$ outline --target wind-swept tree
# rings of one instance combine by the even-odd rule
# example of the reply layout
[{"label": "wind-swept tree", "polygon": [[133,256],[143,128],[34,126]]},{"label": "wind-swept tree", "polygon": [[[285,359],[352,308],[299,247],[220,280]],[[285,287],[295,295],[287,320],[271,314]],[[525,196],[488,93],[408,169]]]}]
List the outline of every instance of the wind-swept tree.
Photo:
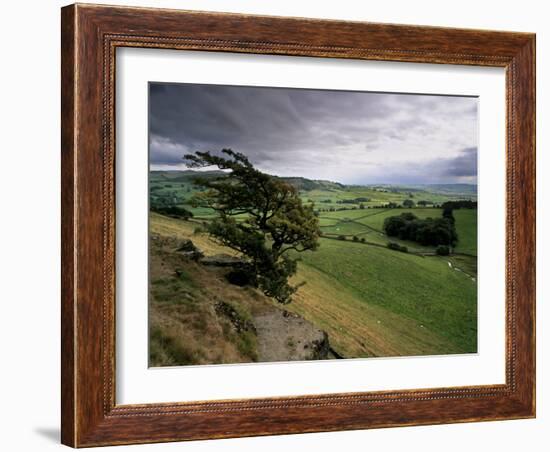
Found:
[{"label": "wind-swept tree", "polygon": [[289,303],[298,287],[289,285],[289,278],[297,272],[297,253],[317,249],[320,234],[319,223],[312,204],[303,204],[296,189],[282,180],[262,172],[255,168],[244,154],[223,148],[221,156],[213,155],[209,152],[198,152],[184,156],[189,167],[196,168],[215,166],[226,173],[215,177],[197,177],[194,182],[206,190],[195,195],[191,202],[196,206],[209,207],[217,213],[217,217],[207,225],[207,232],[221,244],[241,253],[247,261],[246,271],[252,276],[252,283],[261,289],[267,295],[282,303]]}]

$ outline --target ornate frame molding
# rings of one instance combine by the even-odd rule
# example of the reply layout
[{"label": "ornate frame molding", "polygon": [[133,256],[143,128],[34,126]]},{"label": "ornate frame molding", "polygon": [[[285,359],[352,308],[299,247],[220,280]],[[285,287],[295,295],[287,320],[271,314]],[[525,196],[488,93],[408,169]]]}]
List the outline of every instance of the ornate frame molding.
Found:
[{"label": "ornate frame molding", "polygon": [[[535,412],[535,89],[535,38],[532,34],[254,16],[84,5],[75,4],[62,9],[62,348],[62,442],[73,447],[274,434],[533,417]],[[506,290],[506,384],[500,385],[237,400],[120,406],[115,404],[115,149],[115,68],[117,47],[134,47],[272,54],[506,67],[507,139]]]}]

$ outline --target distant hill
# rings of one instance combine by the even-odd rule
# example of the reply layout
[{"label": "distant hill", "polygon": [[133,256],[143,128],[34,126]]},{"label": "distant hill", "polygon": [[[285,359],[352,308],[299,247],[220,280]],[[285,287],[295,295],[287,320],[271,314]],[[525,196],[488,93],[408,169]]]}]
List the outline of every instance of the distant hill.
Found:
[{"label": "distant hill", "polygon": [[458,196],[473,197],[477,197],[477,184],[472,184],[459,183],[455,184],[376,184],[365,184],[364,187],[381,190],[385,190],[389,192],[401,192],[405,191],[413,193],[422,192],[432,193],[456,197]]},{"label": "distant hill", "polygon": [[173,182],[190,182],[193,178],[198,176],[203,177],[217,177],[225,174],[224,172],[219,170],[205,171],[183,170],[174,170],[172,171],[150,171],[150,176],[151,180],[159,181],[163,180]]},{"label": "distant hill", "polygon": [[[150,174],[151,180],[158,182],[160,181],[190,183],[192,179],[198,176],[203,178],[218,177],[227,174],[219,170],[205,171],[183,170],[176,170],[174,171],[151,171]],[[317,189],[325,190],[344,189],[345,185],[335,182],[323,180],[313,180],[302,177],[282,177],[274,176],[292,185],[298,190],[305,191],[309,191]]]},{"label": "distant hill", "polygon": [[[284,177],[274,176],[294,186],[297,190],[301,191],[324,190],[329,192],[343,190],[347,188],[358,187],[364,187],[391,192],[425,192],[451,196],[454,198],[462,196],[467,197],[476,197],[477,193],[477,185],[460,183],[455,184],[381,184],[347,185],[333,181],[323,180],[315,180],[302,177]],[[152,182],[173,182],[186,183],[190,184],[195,177],[199,176],[203,178],[216,177],[222,176],[227,173],[219,170],[206,171],[186,170],[175,170],[173,171],[150,171],[150,177]]]},{"label": "distant hill", "polygon": [[304,191],[319,190],[339,190],[345,188],[345,185],[335,182],[323,180],[313,180],[302,177],[277,177],[280,179],[295,187],[298,190]]},{"label": "distant hill", "polygon": [[423,189],[429,191],[436,191],[442,193],[457,194],[455,193],[473,194],[477,194],[477,184],[469,184],[460,183],[456,184],[430,184],[418,186]]}]

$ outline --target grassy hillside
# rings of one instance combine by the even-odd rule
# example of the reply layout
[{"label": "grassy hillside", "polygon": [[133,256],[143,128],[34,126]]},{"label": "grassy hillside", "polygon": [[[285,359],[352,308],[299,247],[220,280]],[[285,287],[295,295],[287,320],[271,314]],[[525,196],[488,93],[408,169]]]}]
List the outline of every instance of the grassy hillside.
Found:
[{"label": "grassy hillside", "polygon": [[[331,345],[339,354],[348,357],[397,356],[476,352],[476,284],[467,274],[453,270],[445,259],[438,257],[421,257],[359,243],[322,239],[319,252],[303,254],[295,280],[307,282],[297,293],[293,302],[284,308],[298,314],[328,333]],[[219,323],[208,304],[213,299],[230,300],[244,318],[250,318],[274,302],[252,289],[245,289],[229,285],[220,277],[214,278],[198,264],[187,265],[184,275],[173,281],[161,272],[170,266],[152,263],[153,267],[165,269],[151,275],[153,299],[152,318],[152,361],[157,362],[174,362],[173,353],[194,363],[209,362],[243,362],[256,360],[254,336],[244,338],[227,327],[213,326]],[[206,255],[232,252],[212,242],[205,233],[193,233],[198,223],[173,219],[151,214],[151,233],[167,240],[191,239]],[[162,300],[170,291],[187,301],[175,303]],[[178,339],[183,340],[179,346],[187,352],[164,352],[167,343],[169,350]],[[208,336],[208,344],[201,345],[203,334]],[[162,258],[168,262],[175,257],[169,255]]]},{"label": "grassy hillside", "polygon": [[325,333],[315,325],[296,314],[289,312],[256,289],[232,285],[226,280],[227,268],[204,265],[186,257],[178,250],[185,239],[190,239],[208,256],[222,253],[234,254],[229,250],[215,244],[206,235],[194,232],[197,223],[172,219],[152,213],[150,217],[150,302],[149,306],[150,336],[149,362],[151,366],[185,365],[304,360],[333,358]]},{"label": "grassy hillside", "polygon": [[465,253],[473,255],[477,255],[477,209],[458,209],[453,211],[453,215],[455,218],[455,225],[459,239],[455,251],[461,253]]},{"label": "grassy hillside", "polygon": [[436,354],[474,352],[476,348],[477,313],[476,308],[476,284],[470,277],[449,267],[445,259],[438,257],[422,257],[356,243],[322,239],[320,251],[304,255],[297,278],[307,282],[290,307],[305,317],[326,329],[336,350],[347,356],[383,356],[417,354]]},{"label": "grassy hillside", "polygon": [[[382,225],[387,217],[410,211],[419,218],[441,217],[440,207],[386,208],[388,202],[400,204],[406,199],[423,200],[438,204],[453,199],[475,199],[475,185],[455,186],[451,185],[402,187],[387,185],[359,187],[292,177],[287,180],[298,188],[303,201],[314,201],[323,235],[318,251],[303,253],[294,282],[305,282],[286,309],[312,323],[300,332],[317,328],[327,332],[333,350],[345,357],[401,356],[476,352],[477,348],[477,209],[457,209],[453,212],[459,240],[454,255],[444,257],[434,256],[434,248],[386,237]],[[202,223],[213,218],[213,211],[189,207],[188,201],[198,189],[193,183],[197,172],[152,172],[150,178],[151,203],[166,202],[190,209],[195,217],[188,222],[151,213],[151,285],[151,362],[155,365],[245,362],[265,359],[268,341],[258,345],[259,319],[280,314],[282,307],[255,289],[233,286],[224,279],[223,272],[210,269],[196,263],[183,261],[174,251],[182,240],[189,239],[207,255],[236,253],[213,242],[202,230]],[[235,328],[234,319],[220,314],[220,303],[243,325],[249,328]],[[408,253],[391,250],[386,247],[389,240],[408,247]],[[221,172],[205,172],[203,176],[219,176]],[[290,350],[288,359],[301,359]],[[287,342],[295,347],[297,341],[293,338]],[[264,325],[278,324],[270,321]]]},{"label": "grassy hillside", "polygon": [[[150,266],[150,304],[149,308],[150,334],[149,362],[151,366],[249,362],[257,360],[256,338],[251,327],[238,330],[232,327],[231,319],[218,315],[216,308],[223,302],[234,308],[241,323],[245,326],[249,324],[253,309],[259,310],[271,301],[252,290],[248,291],[227,284],[221,275],[194,262],[183,259],[175,250],[183,237],[192,236],[192,230],[183,222],[167,219],[153,214],[151,221]],[[217,251],[215,245],[202,240],[202,245],[210,251]]]}]

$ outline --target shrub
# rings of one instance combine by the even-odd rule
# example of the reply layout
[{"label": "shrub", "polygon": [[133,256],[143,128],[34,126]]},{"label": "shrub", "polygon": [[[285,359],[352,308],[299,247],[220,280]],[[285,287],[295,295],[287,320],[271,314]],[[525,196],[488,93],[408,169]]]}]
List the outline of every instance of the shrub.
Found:
[{"label": "shrub", "polygon": [[244,286],[255,286],[257,283],[254,273],[246,269],[240,269],[236,268],[229,272],[226,276],[227,281],[232,284],[243,287]]},{"label": "shrub", "polygon": [[339,235],[338,238],[338,240],[342,240],[344,241],[346,240],[346,236],[344,235]]},{"label": "shrub", "polygon": [[356,242],[360,241],[359,240],[359,238],[358,237],[354,235],[353,237],[353,241]]},{"label": "shrub", "polygon": [[436,254],[441,256],[445,256],[449,255],[450,251],[448,246],[443,245],[439,245],[436,249]]},{"label": "shrub", "polygon": [[182,219],[186,220],[193,217],[193,213],[184,208],[175,206],[164,206],[152,205],[151,208],[152,211],[172,218],[178,219]]},{"label": "shrub", "polygon": [[393,250],[407,253],[408,252],[408,248],[397,243],[393,242],[388,242],[387,245],[388,248]]}]

